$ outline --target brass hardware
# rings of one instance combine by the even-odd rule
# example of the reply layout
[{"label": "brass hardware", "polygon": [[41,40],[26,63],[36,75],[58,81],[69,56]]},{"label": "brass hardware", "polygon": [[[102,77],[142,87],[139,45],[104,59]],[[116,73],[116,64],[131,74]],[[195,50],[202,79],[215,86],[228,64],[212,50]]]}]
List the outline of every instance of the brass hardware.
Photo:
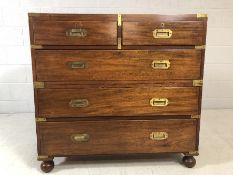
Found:
[{"label": "brass hardware", "polygon": [[205,45],[201,45],[199,46],[195,46],[195,49],[201,50],[205,49]]},{"label": "brass hardware", "polygon": [[168,60],[154,60],[152,63],[152,68],[155,69],[169,69],[170,65],[170,61]]},{"label": "brass hardware", "polygon": [[[117,21],[118,26],[121,26],[122,24],[122,18],[121,14],[118,14],[118,23]],[[117,40],[117,45],[118,49],[121,49],[121,41],[122,43],[120,36]]]},{"label": "brass hardware", "polygon": [[79,28],[77,29],[70,29],[66,31],[66,36],[73,37],[86,37],[87,35],[87,31],[88,30]]},{"label": "brass hardware", "polygon": [[161,27],[164,27],[165,25],[165,23],[161,23]]},{"label": "brass hardware", "polygon": [[77,100],[72,100],[69,102],[69,106],[75,108],[87,107],[89,104],[88,100],[86,99],[75,99]]},{"label": "brass hardware", "polygon": [[150,101],[150,105],[154,107],[155,106],[159,107],[163,107],[168,105],[169,101],[167,98],[152,98]]},{"label": "brass hardware", "polygon": [[208,18],[208,14],[206,14],[198,13],[197,16],[197,18]]},{"label": "brass hardware", "polygon": [[193,80],[193,86],[203,86],[203,80]]},{"label": "brass hardware", "polygon": [[153,37],[156,38],[171,38],[172,34],[172,30],[168,29],[155,29],[153,32]]},{"label": "brass hardware", "polygon": [[34,16],[40,16],[40,13],[28,13],[28,16],[31,16],[29,17]]},{"label": "brass hardware", "polygon": [[42,49],[44,47],[41,45],[31,45],[31,49]]},{"label": "brass hardware", "polygon": [[39,155],[37,158],[37,160],[41,161],[42,160],[49,159],[49,156],[43,155]]},{"label": "brass hardware", "polygon": [[37,160],[40,161],[49,160],[53,160],[54,157],[52,156],[42,155],[38,155]]},{"label": "brass hardware", "polygon": [[198,156],[199,154],[199,152],[197,151],[192,151],[184,153],[183,152],[184,155],[189,156]]},{"label": "brass hardware", "polygon": [[121,49],[121,38],[118,38],[118,49]]},{"label": "brass hardware", "polygon": [[67,62],[67,66],[71,69],[83,69],[87,68],[87,67],[86,63],[82,62]]},{"label": "brass hardware", "polygon": [[200,115],[191,115],[191,119],[200,119]]},{"label": "brass hardware", "polygon": [[33,85],[35,89],[42,88],[44,88],[45,87],[44,82],[35,81],[34,83],[33,81]]},{"label": "brass hardware", "polygon": [[71,140],[74,142],[85,142],[89,141],[90,137],[88,134],[84,133],[85,134],[75,134],[71,135]]},{"label": "brass hardware", "polygon": [[121,26],[122,24],[122,18],[121,14],[118,14],[118,26]]},{"label": "brass hardware", "polygon": [[36,120],[36,122],[46,122],[46,118],[41,117],[37,117]]},{"label": "brass hardware", "polygon": [[168,137],[168,133],[166,132],[152,132],[150,135],[150,139],[153,140],[159,141],[160,140],[166,140]]}]

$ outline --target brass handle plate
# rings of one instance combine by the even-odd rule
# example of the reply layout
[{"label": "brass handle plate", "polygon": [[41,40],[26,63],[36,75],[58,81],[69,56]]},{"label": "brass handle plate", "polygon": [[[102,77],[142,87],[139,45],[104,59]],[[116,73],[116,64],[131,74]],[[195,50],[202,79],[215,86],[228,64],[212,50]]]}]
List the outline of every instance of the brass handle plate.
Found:
[{"label": "brass handle plate", "polygon": [[155,69],[169,69],[170,65],[170,61],[168,60],[154,60],[152,63],[152,68]]},{"label": "brass handle plate", "polygon": [[153,37],[156,38],[171,38],[172,34],[172,30],[168,29],[155,29],[153,32]]},{"label": "brass handle plate", "polygon": [[156,106],[157,107],[164,107],[168,105],[169,101],[167,98],[152,98],[150,101],[150,105],[154,107]]},{"label": "brass handle plate", "polygon": [[69,102],[69,106],[75,108],[79,108],[86,107],[90,104],[89,103],[87,99],[74,99],[76,100],[72,100]]},{"label": "brass handle plate", "polygon": [[70,29],[66,31],[66,36],[73,37],[86,37],[87,35],[87,30],[85,29],[79,28],[77,29]]},{"label": "brass handle plate", "polygon": [[89,141],[90,137],[89,134],[85,133],[81,134],[75,134],[71,135],[71,140],[74,142],[85,142]]},{"label": "brass handle plate", "polygon": [[67,62],[67,66],[71,69],[83,69],[87,68],[87,67],[86,63],[82,62]]},{"label": "brass handle plate", "polygon": [[158,141],[162,140],[166,140],[168,137],[168,133],[166,132],[154,132],[150,133],[150,139],[153,140]]}]

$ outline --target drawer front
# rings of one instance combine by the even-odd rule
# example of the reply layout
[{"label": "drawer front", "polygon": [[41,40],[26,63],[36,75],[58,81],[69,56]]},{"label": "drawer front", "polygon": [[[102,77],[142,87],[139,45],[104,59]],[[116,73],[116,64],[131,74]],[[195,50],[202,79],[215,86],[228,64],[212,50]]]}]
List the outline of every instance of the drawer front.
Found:
[{"label": "drawer front", "polygon": [[105,21],[107,22],[95,21],[35,21],[33,24],[33,31],[32,40],[33,44],[48,45],[117,45],[117,22],[111,22]]},{"label": "drawer front", "polygon": [[35,51],[36,75],[38,81],[66,81],[89,80],[164,80],[169,79],[173,80],[178,79],[199,79],[201,74],[201,58],[202,51],[191,49],[175,50],[151,51],[99,51],[95,50],[89,51],[64,51],[66,50]]},{"label": "drawer front", "polygon": [[196,140],[196,120],[187,120],[183,119],[181,120],[136,120],[94,121],[63,122],[47,122],[38,124],[41,149],[41,154],[46,155],[58,155],[62,156],[71,155],[87,155],[110,154],[141,153],[177,152],[187,152],[195,150]]},{"label": "drawer front", "polygon": [[175,22],[167,21],[169,22],[164,21],[166,22],[123,22],[123,45],[200,45],[204,44],[204,33],[203,29],[204,26],[202,21],[173,21]]},{"label": "drawer front", "polygon": [[191,87],[151,87],[153,86],[145,88],[92,88],[66,89],[42,89],[38,90],[37,95],[39,114],[39,116],[50,117],[77,117],[100,116],[142,116],[165,115],[193,115],[198,114],[198,104],[199,88]]}]

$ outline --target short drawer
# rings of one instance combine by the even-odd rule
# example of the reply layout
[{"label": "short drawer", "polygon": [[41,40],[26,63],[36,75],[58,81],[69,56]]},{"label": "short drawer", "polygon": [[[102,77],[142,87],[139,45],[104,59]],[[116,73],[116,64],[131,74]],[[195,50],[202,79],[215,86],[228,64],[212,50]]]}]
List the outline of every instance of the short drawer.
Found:
[{"label": "short drawer", "polygon": [[153,22],[133,21],[123,22],[123,27],[122,32],[123,38],[122,42],[124,46],[131,45],[204,45],[204,39],[205,35],[203,21],[168,21],[164,20],[162,21],[151,21]]},{"label": "short drawer", "polygon": [[36,20],[32,25],[32,44],[43,45],[117,45],[117,22],[109,21],[64,21],[46,20],[48,21],[42,20]]},{"label": "short drawer", "polygon": [[153,87],[152,85],[147,87],[121,88],[94,88],[62,89],[39,89],[37,93],[37,99],[39,112],[39,116],[50,118],[57,117],[77,117],[100,116],[143,116],[166,115],[194,115],[198,114],[198,106],[199,88],[193,87]]},{"label": "short drawer", "polygon": [[37,81],[66,81],[89,80],[166,80],[189,79],[200,79],[201,75],[202,51],[193,49],[185,49],[181,50],[171,50],[149,51],[135,51],[131,50],[123,51],[109,51],[105,50],[101,51],[95,50],[86,51],[82,50],[78,51],[64,50],[40,50],[34,51],[35,67]]},{"label": "short drawer", "polygon": [[196,142],[197,124],[196,120],[190,119],[178,119],[174,120],[121,120],[99,121],[89,121],[67,122],[50,122],[38,123],[39,132],[38,135],[40,143],[40,154],[45,155],[57,155],[61,156],[74,155],[96,155],[100,154],[104,155],[111,154],[149,153],[172,152],[185,152],[194,151],[196,146]]}]

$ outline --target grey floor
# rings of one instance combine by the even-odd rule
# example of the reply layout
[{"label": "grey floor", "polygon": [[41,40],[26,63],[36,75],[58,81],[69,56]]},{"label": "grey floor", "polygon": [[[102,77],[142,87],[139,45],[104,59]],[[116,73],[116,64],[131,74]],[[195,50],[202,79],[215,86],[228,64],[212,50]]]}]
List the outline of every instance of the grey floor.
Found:
[{"label": "grey floor", "polygon": [[[159,156],[153,159],[141,160],[122,160],[82,161],[73,159],[55,158],[55,169],[49,174],[75,175],[73,174],[86,175],[168,175],[216,175],[233,175],[233,110],[204,110],[202,114],[200,138],[200,154],[197,158],[197,163],[196,167],[192,169],[188,169],[179,164],[181,159],[179,155]],[[0,117],[0,171],[5,175],[22,175],[31,175],[42,174],[39,168],[40,164],[36,159],[37,155],[36,150],[36,136],[35,129],[34,114],[10,114],[6,115],[2,114]]]}]

